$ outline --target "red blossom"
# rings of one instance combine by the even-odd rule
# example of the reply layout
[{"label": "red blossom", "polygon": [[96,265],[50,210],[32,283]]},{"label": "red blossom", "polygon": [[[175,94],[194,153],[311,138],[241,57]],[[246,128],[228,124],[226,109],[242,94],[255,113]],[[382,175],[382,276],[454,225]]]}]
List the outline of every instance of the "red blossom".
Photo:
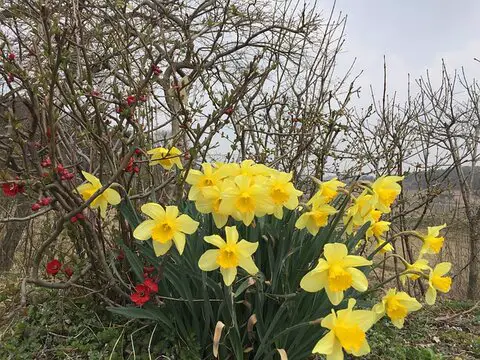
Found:
[{"label": "red blossom", "polygon": [[16,57],[17,56],[13,53],[9,53],[7,57],[8,60],[10,61],[14,61]]},{"label": "red blossom", "polygon": [[90,94],[91,96],[96,97],[100,96],[100,92],[96,91],[97,90],[92,90]]},{"label": "red blossom", "polygon": [[142,150],[138,148],[136,148],[135,151],[135,155],[140,156],[144,155],[143,154]]},{"label": "red blossom", "polygon": [[155,268],[154,266],[144,266],[143,268],[143,272],[147,274],[150,274],[154,272]]},{"label": "red blossom", "polygon": [[65,170],[64,166],[62,164],[58,164],[56,168],[56,170],[59,174],[63,174]]},{"label": "red blossom", "polygon": [[234,108],[233,107],[229,107],[224,110],[225,114],[230,115],[234,112]]},{"label": "red blossom", "polygon": [[135,287],[135,292],[130,295],[131,300],[138,306],[141,306],[150,300],[150,289],[146,285],[140,284],[136,286]]},{"label": "red blossom", "polygon": [[48,155],[41,163],[41,166],[44,167],[48,167],[52,165],[51,159],[50,159]]},{"label": "red blossom", "polygon": [[72,223],[76,223],[78,219],[77,216],[73,216],[70,218],[70,222]]},{"label": "red blossom", "polygon": [[67,266],[63,268],[63,271],[68,278],[70,279],[73,274],[73,270],[72,268]]},{"label": "red blossom", "polygon": [[55,259],[54,259],[47,263],[46,268],[47,273],[53,276],[55,276],[60,270],[62,266],[61,262],[59,260]]},{"label": "red blossom", "polygon": [[82,220],[85,219],[85,215],[84,217],[83,213],[78,213],[76,216],[78,220]]},{"label": "red blossom", "polygon": [[38,203],[35,203],[31,205],[31,210],[35,212],[39,210],[41,207],[42,206]]},{"label": "red blossom", "polygon": [[130,106],[136,103],[136,97],[133,95],[131,95],[127,97],[126,102],[127,100],[127,105]]},{"label": "red blossom", "polygon": [[18,193],[22,193],[25,191],[24,184],[12,182],[8,183],[8,182],[2,184],[2,189],[5,196],[11,197],[15,197]]},{"label": "red blossom", "polygon": [[153,64],[152,65],[152,70],[153,74],[157,76],[161,74],[162,72],[162,71],[157,65]]},{"label": "red blossom", "polygon": [[51,203],[52,199],[51,197],[45,197],[43,198],[39,201],[39,204],[42,206],[47,206]]},{"label": "red blossom", "polygon": [[9,84],[13,82],[15,79],[14,75],[12,74],[14,73],[8,73],[7,76],[7,83],[9,83]]},{"label": "red blossom", "polygon": [[146,280],[145,278],[143,285],[147,287],[148,288],[150,292],[154,293],[158,292],[158,285],[153,279],[149,278],[147,278]]},{"label": "red blossom", "polygon": [[138,166],[134,166],[136,167],[133,167],[133,172],[135,173],[139,173],[140,169]]}]

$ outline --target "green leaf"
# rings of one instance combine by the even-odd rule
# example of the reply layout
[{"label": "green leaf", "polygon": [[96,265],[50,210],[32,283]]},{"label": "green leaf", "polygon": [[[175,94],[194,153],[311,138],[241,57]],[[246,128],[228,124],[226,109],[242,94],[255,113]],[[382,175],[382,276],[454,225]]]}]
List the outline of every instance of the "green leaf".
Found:
[{"label": "green leaf", "polygon": [[113,313],[119,314],[129,318],[138,319],[145,319],[157,321],[162,323],[169,328],[172,328],[172,324],[166,316],[157,308],[152,308],[144,307],[146,308],[128,307],[107,307],[107,310]]}]

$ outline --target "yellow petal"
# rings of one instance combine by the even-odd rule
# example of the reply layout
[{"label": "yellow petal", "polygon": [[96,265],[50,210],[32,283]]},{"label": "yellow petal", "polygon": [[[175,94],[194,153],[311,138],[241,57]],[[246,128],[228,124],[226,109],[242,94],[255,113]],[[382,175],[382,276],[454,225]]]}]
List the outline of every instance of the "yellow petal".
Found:
[{"label": "yellow petal", "polygon": [[312,353],[325,354],[327,355],[332,353],[334,348],[334,344],[336,340],[335,333],[332,331],[330,331],[320,339],[316,344],[312,351]]},{"label": "yellow petal", "polygon": [[448,262],[444,262],[437,264],[434,269],[434,273],[438,275],[442,276],[449,272],[452,266],[452,264]]},{"label": "yellow petal", "polygon": [[106,212],[108,204],[107,200],[103,197],[102,198],[101,196],[96,199],[97,200],[99,201],[97,202],[100,209],[100,214],[102,218],[105,218],[106,216]]},{"label": "yellow petal", "polygon": [[240,256],[239,259],[239,266],[241,267],[251,275],[254,275],[258,273],[259,271],[258,267],[255,264],[253,260],[250,256],[246,257]]},{"label": "yellow petal", "polygon": [[397,319],[391,319],[393,325],[399,329],[402,329],[404,325],[405,318],[399,318]]},{"label": "yellow petal", "polygon": [[164,208],[160,205],[156,203],[150,202],[152,203],[147,203],[143,205],[142,204],[141,211],[148,216],[153,219],[163,219],[165,215],[165,212]]},{"label": "yellow petal", "polygon": [[219,250],[213,249],[212,250],[208,250],[203,254],[201,256],[198,262],[198,265],[201,270],[206,271],[211,271],[216,269],[220,267],[219,266],[216,261],[217,258],[219,253]]},{"label": "yellow petal", "polygon": [[[83,196],[85,201],[86,200],[98,189],[90,183],[84,183],[76,188],[79,193]],[[88,194],[89,195],[85,198],[84,194]]]},{"label": "yellow petal", "polygon": [[231,267],[233,268],[220,268],[220,271],[223,277],[223,278],[225,285],[230,286],[233,282],[235,279],[237,272],[237,268],[235,267]]},{"label": "yellow petal", "polygon": [[181,232],[176,232],[173,237],[173,241],[180,255],[182,255],[185,247],[186,242],[185,238],[185,234]]},{"label": "yellow petal", "polygon": [[166,243],[162,243],[158,241],[152,241],[154,251],[157,257],[160,256],[161,256],[167,253],[171,247],[173,243],[172,241],[167,241]]},{"label": "yellow petal", "polygon": [[360,328],[365,332],[369,330],[373,325],[375,323],[376,317],[375,313],[373,311],[369,310],[354,310],[349,314],[349,319],[353,322],[357,323]]},{"label": "yellow petal", "polygon": [[302,229],[306,227],[306,224],[309,216],[308,213],[304,213],[298,218],[295,224],[295,227],[298,229]]},{"label": "yellow petal", "polygon": [[185,214],[183,214],[177,218],[177,223],[181,232],[188,234],[193,234],[197,229],[199,225],[199,222],[195,221],[189,216]]},{"label": "yellow petal", "polygon": [[186,180],[185,180],[188,184],[193,185],[197,184],[201,179],[203,175],[203,173],[202,172],[198,170],[190,169],[188,174]]},{"label": "yellow petal", "polygon": [[96,177],[88,172],[82,171],[82,174],[88,182],[89,182],[93,185],[97,187],[101,187],[102,186],[100,180]]},{"label": "yellow petal", "polygon": [[244,257],[249,257],[257,250],[258,246],[258,242],[253,243],[245,240],[241,240],[241,241],[237,243],[237,248],[239,252],[240,255]]},{"label": "yellow petal", "polygon": [[335,312],[332,308],[331,311],[331,313],[322,319],[321,324],[322,327],[326,328],[331,330],[335,326],[337,317]]},{"label": "yellow petal", "polygon": [[226,243],[229,244],[236,244],[238,241],[239,235],[237,230],[235,226],[231,226],[233,227],[225,227],[226,239]]},{"label": "yellow petal", "polygon": [[331,243],[325,245],[323,251],[324,249],[324,256],[327,260],[329,262],[335,262],[340,261],[348,255],[348,250],[345,244],[339,243]]},{"label": "yellow petal", "polygon": [[403,292],[399,292],[396,296],[400,303],[407,308],[408,311],[411,312],[419,310],[422,306],[415,298],[409,296],[407,293]]},{"label": "yellow petal", "polygon": [[373,262],[361,256],[352,255],[348,255],[343,259],[343,263],[342,261],[344,267],[353,267],[368,266],[373,264]]},{"label": "yellow petal", "polygon": [[368,288],[368,281],[364,273],[361,271],[355,268],[347,268],[346,271],[349,272],[352,276],[352,287],[354,288],[358,291],[363,292],[367,290]]},{"label": "yellow petal", "polygon": [[216,227],[220,229],[220,228],[224,227],[228,220],[228,215],[225,215],[217,213],[212,213],[213,217]]},{"label": "yellow petal", "polygon": [[300,285],[301,288],[308,292],[317,292],[327,286],[328,282],[328,277],[327,272],[323,271],[324,272],[320,272],[313,270],[305,275],[301,280]]},{"label": "yellow petal", "polygon": [[104,195],[108,203],[112,205],[117,205],[121,202],[121,198],[119,193],[116,190],[109,188],[104,191]]},{"label": "yellow petal", "polygon": [[136,227],[133,233],[134,238],[138,240],[147,240],[151,238],[152,234],[152,230],[155,226],[155,221],[153,220],[145,220]]},{"label": "yellow petal", "polygon": [[371,352],[370,347],[366,339],[365,339],[361,347],[358,351],[352,351],[352,354],[357,357],[360,357],[365,355]]},{"label": "yellow petal", "polygon": [[326,356],[326,360],[344,360],[344,355],[342,347],[339,341],[337,339],[334,344],[332,353]]},{"label": "yellow petal", "polygon": [[219,248],[226,246],[226,244],[224,240],[218,235],[209,235],[211,236],[206,236],[204,237],[204,241],[213,245]]},{"label": "yellow petal", "polygon": [[343,299],[344,295],[343,291],[333,291],[329,289],[328,284],[326,287],[325,285],[325,290],[330,301],[333,305],[338,305]]},{"label": "yellow petal", "polygon": [[429,286],[429,288],[426,293],[425,298],[426,303],[429,305],[434,305],[436,300],[437,293],[436,289],[432,286]]},{"label": "yellow petal", "polygon": [[171,219],[173,219],[177,218],[179,211],[177,206],[166,206],[166,208],[165,212],[167,217]]}]

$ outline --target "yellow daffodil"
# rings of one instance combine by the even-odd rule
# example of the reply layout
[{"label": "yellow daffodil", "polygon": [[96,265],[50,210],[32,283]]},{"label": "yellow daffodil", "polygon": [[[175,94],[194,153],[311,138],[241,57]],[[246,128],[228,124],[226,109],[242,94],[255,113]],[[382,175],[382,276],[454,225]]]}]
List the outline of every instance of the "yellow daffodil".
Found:
[{"label": "yellow daffodil", "polygon": [[427,304],[432,305],[436,302],[437,290],[443,293],[446,293],[450,291],[452,282],[452,278],[444,275],[450,271],[452,264],[448,262],[444,262],[437,264],[433,270],[430,270],[429,281],[429,287],[426,293],[425,299]]},{"label": "yellow daffodil", "polygon": [[354,202],[352,206],[347,209],[345,215],[344,219],[344,223],[347,227],[347,233],[350,234],[354,231],[353,230],[363,225],[367,222],[372,220],[371,215],[375,208],[377,201],[375,196],[365,191],[357,197]]},{"label": "yellow daffodil", "polygon": [[250,177],[261,176],[265,176],[271,174],[277,170],[269,168],[262,164],[257,164],[252,160],[248,159],[243,161],[239,164],[234,164],[231,170],[232,172],[231,176],[235,177],[236,176],[242,175]]},{"label": "yellow daffodil", "polygon": [[378,202],[376,206],[378,210],[382,211],[384,213],[388,213],[392,210],[390,208],[394,201],[401,191],[401,186],[397,183],[405,178],[402,176],[382,176],[375,181],[372,185],[372,189],[377,198]]},{"label": "yellow daffodil", "polygon": [[414,298],[409,296],[406,292],[397,292],[396,289],[389,289],[386,295],[382,299],[382,301],[374,306],[372,310],[373,310],[379,319],[386,314],[391,320],[394,325],[399,329],[403,328],[405,318],[408,313],[419,310],[421,308],[421,304]]},{"label": "yellow daffodil", "polygon": [[186,214],[179,215],[179,209],[175,206],[168,206],[164,209],[161,205],[154,203],[146,203],[141,208],[142,212],[151,218],[144,221],[135,228],[133,235],[137,240],[147,240],[151,238],[155,254],[159,256],[166,254],[174,243],[180,255],[183,253],[186,242],[186,238],[185,234],[192,234],[197,230],[199,223]]},{"label": "yellow daffodil", "polygon": [[377,238],[377,248],[381,248],[379,251],[379,253],[384,254],[388,252],[392,252],[394,249],[394,248],[391,243],[387,243],[384,247],[383,245],[387,242],[386,241],[380,238]]},{"label": "yellow daffodil", "polygon": [[283,219],[283,207],[291,210],[295,209],[298,205],[298,197],[302,195],[303,193],[295,188],[291,181],[293,174],[291,173],[287,173],[277,172],[277,174],[271,177],[267,184],[268,191],[272,200],[274,208],[273,211],[274,216],[278,219]]},{"label": "yellow daffodil", "polygon": [[338,188],[344,187],[346,185],[336,178],[331,179],[325,182],[320,182],[318,179],[317,181],[319,184],[319,189],[315,195],[308,201],[307,205],[316,205],[324,204],[328,203],[336,197],[338,193]]},{"label": "yellow daffodil", "polygon": [[203,196],[201,196],[195,201],[195,205],[198,211],[205,214],[211,213],[213,217],[215,224],[217,228],[222,228],[228,222],[229,215],[224,213],[220,212],[220,206],[222,199],[222,193],[230,187],[235,186],[235,184],[232,185],[232,180],[228,179],[221,181],[215,186],[208,187],[203,190]]},{"label": "yellow daffodil", "polygon": [[385,221],[381,221],[380,218],[382,213],[378,210],[375,210],[371,211],[370,216],[367,216],[367,220],[370,217],[371,224],[369,228],[366,233],[367,238],[374,237],[378,239],[383,238],[385,233],[389,231],[391,222]]},{"label": "yellow daffodil", "polygon": [[217,249],[207,250],[200,258],[198,262],[199,268],[204,271],[212,271],[219,268],[223,278],[225,285],[230,286],[233,282],[237,274],[237,266],[242,268],[251,275],[255,275],[259,271],[252,258],[252,254],[258,249],[258,242],[254,243],[243,240],[238,241],[239,235],[236,227],[225,227],[226,242],[218,235],[205,236],[203,240],[219,248]]},{"label": "yellow daffodil", "polygon": [[311,234],[315,236],[323,226],[327,225],[329,216],[336,213],[338,211],[333,207],[327,204],[323,204],[314,208],[310,211],[303,213],[297,220],[295,224],[295,228],[300,229],[306,228]]},{"label": "yellow daffodil", "polygon": [[147,151],[147,154],[152,155],[149,164],[150,166],[157,165],[157,164],[161,165],[164,169],[169,170],[176,165],[179,169],[183,169],[183,166],[180,160],[181,151],[175,147],[168,149],[162,147],[158,147]]},{"label": "yellow daffodil", "polygon": [[211,164],[207,163],[203,163],[202,166],[203,172],[198,170],[191,169],[188,174],[186,181],[188,184],[192,185],[188,195],[188,199],[194,201],[199,199],[203,195],[202,191],[207,188],[213,186],[219,185],[222,180],[227,177],[231,173],[230,168],[225,166],[219,169],[213,168]]},{"label": "yellow daffodil", "polygon": [[375,322],[375,314],[369,310],[352,310],[356,303],[355,299],[349,299],[347,309],[340,310],[336,312],[332,309],[332,313],[325,317],[321,322],[321,326],[329,330],[324,337],[319,340],[311,352],[326,355],[326,360],[343,360],[344,356],[343,349],[347,353],[358,357],[366,355],[370,352],[370,347],[366,338],[366,332],[372,327]]},{"label": "yellow daffodil", "polygon": [[223,214],[228,214],[233,216],[238,221],[243,221],[244,224],[248,226],[253,220],[255,216],[264,216],[265,214],[273,212],[273,202],[267,191],[265,191],[265,183],[259,183],[258,180],[253,181],[253,178],[245,175],[240,175],[235,177],[234,181],[230,187],[226,188],[222,195],[222,200],[219,207],[219,212]]},{"label": "yellow daffodil", "polygon": [[410,264],[406,263],[406,271],[412,271],[417,272],[415,273],[409,273],[400,275],[400,280],[401,280],[404,285],[406,281],[406,277],[413,281],[419,279],[421,275],[416,273],[422,273],[430,268],[428,264],[428,260],[421,258],[420,258],[413,263],[414,264]]},{"label": "yellow daffodil", "polygon": [[[105,218],[108,204],[115,205],[119,204],[121,202],[121,198],[118,192],[111,188],[107,188],[103,193],[99,195],[94,199],[90,205],[92,209],[100,208],[100,214],[102,218]],[[85,201],[91,198],[93,194],[97,191],[103,187],[99,179],[93,175],[84,171],[81,172],[87,181],[87,183],[80,185],[76,189]]]},{"label": "yellow daffodil", "polygon": [[358,291],[363,292],[367,290],[368,286],[368,281],[364,273],[355,267],[372,265],[372,262],[360,256],[348,255],[346,244],[336,243],[324,245],[324,258],[319,259],[317,266],[303,277],[300,283],[301,288],[308,292],[317,292],[324,288],[330,301],[334,305],[338,305],[343,299],[344,295],[344,291],[352,287]]},{"label": "yellow daffodil", "polygon": [[423,245],[421,251],[422,254],[435,254],[439,253],[442,247],[444,242],[444,238],[439,235],[440,231],[446,227],[446,223],[442,225],[433,227],[427,227],[427,235],[421,236],[423,241]]}]

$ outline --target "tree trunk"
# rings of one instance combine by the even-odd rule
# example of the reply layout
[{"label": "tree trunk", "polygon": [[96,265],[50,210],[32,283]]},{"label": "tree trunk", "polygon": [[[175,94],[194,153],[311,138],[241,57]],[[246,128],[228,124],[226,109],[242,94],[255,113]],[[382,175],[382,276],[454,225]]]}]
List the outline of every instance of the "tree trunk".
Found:
[{"label": "tree trunk", "polygon": [[469,265],[468,284],[467,297],[469,299],[475,299],[480,298],[480,278],[479,280],[480,272],[480,224],[478,221],[478,215],[476,221],[470,224],[469,235],[469,246],[470,250]]}]

